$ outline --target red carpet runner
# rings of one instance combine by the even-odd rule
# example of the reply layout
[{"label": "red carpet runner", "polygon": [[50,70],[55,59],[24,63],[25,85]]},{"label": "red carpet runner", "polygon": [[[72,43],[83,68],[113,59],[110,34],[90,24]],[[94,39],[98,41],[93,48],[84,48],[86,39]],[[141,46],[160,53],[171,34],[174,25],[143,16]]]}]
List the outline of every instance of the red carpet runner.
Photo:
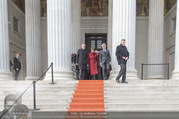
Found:
[{"label": "red carpet runner", "polygon": [[103,80],[79,80],[79,82],[74,94],[71,102],[70,107],[68,110],[68,116],[70,115],[77,114],[73,116],[77,116],[77,115],[81,117],[90,115],[92,117],[88,119],[97,118],[97,116],[100,116],[100,119],[103,119],[104,115],[105,110],[104,107],[104,97],[103,93],[104,85]]}]

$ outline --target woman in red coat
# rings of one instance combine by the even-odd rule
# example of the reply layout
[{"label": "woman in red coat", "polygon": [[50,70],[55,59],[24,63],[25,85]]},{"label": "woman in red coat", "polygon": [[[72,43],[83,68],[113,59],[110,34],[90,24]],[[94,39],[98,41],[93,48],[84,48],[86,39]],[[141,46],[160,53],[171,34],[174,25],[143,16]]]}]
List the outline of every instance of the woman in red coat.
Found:
[{"label": "woman in red coat", "polygon": [[92,77],[93,80],[95,80],[95,75],[99,74],[98,73],[97,66],[98,58],[97,53],[94,52],[94,48],[91,48],[91,53],[89,53],[88,60],[88,64],[90,67],[90,73]]}]

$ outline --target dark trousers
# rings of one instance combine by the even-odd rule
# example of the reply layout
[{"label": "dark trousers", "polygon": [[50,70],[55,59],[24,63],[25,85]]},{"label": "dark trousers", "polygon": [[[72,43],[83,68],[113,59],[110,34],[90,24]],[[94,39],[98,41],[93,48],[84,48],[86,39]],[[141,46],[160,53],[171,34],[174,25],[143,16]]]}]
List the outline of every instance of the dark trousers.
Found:
[{"label": "dark trousers", "polygon": [[108,78],[109,73],[110,69],[110,64],[108,63],[103,63],[102,66],[102,68],[103,80],[107,80]]},{"label": "dark trousers", "polygon": [[122,75],[122,82],[125,82],[126,78],[126,64],[120,64],[121,69],[116,79],[119,80]]},{"label": "dark trousers", "polygon": [[76,79],[79,80],[79,72],[78,65],[76,65]]},{"label": "dark trousers", "polygon": [[15,70],[15,80],[18,80],[19,72],[19,70]]},{"label": "dark trousers", "polygon": [[91,79],[94,80],[95,80],[96,75],[91,75]]},{"label": "dark trousers", "polygon": [[101,70],[102,69],[100,65],[98,68],[98,75],[97,76],[98,80],[101,80],[102,79],[102,75]]},{"label": "dark trousers", "polygon": [[79,71],[80,70],[76,69],[76,79],[79,80]]},{"label": "dark trousers", "polygon": [[84,80],[85,78],[85,70],[83,69],[79,69],[79,79]]}]

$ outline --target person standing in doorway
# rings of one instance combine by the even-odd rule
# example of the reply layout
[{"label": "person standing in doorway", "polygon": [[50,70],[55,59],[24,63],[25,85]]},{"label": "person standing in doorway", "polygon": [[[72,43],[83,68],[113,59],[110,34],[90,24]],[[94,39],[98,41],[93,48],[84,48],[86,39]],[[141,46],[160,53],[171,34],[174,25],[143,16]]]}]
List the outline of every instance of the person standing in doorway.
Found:
[{"label": "person standing in doorway", "polygon": [[121,43],[118,47],[117,45],[116,52],[117,59],[119,66],[120,64],[121,69],[117,77],[116,76],[116,80],[119,84],[120,83],[119,79],[120,79],[122,75],[122,83],[129,83],[127,82],[126,81],[126,64],[129,58],[129,53],[126,46],[125,45],[126,41],[127,40],[123,39],[122,38]]},{"label": "person standing in doorway", "polygon": [[87,45],[83,44],[81,45],[81,49],[78,50],[76,60],[76,65],[78,66],[79,72],[79,78],[80,80],[84,80],[85,79],[85,75],[87,67],[88,59],[88,54],[86,50],[86,46]]},{"label": "person standing in doorway", "polygon": [[102,68],[102,70],[103,80],[107,80],[108,78],[108,77],[110,70],[111,60],[111,56],[109,50],[106,49],[106,45],[104,42],[102,45],[102,50],[100,51],[100,55],[99,62],[100,60],[100,65]]},{"label": "person standing in doorway", "polygon": [[13,69],[15,70],[15,80],[18,80],[19,73],[21,69],[21,63],[19,59],[19,55],[20,57],[19,53],[16,53],[16,55],[13,60],[14,61],[14,65]]}]

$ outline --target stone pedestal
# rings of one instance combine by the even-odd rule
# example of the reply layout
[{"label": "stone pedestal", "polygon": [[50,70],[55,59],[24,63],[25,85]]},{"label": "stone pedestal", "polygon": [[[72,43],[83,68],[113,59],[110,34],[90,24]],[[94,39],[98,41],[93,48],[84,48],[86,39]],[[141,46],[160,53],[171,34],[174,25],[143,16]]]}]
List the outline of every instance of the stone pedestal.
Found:
[{"label": "stone pedestal", "polygon": [[10,72],[10,58],[9,53],[10,55],[9,48],[9,42],[8,25],[8,13],[7,4],[7,0],[0,0],[0,20],[1,18],[0,23],[0,45],[1,43],[0,50],[0,80],[11,80],[13,79],[12,74],[12,72]]},{"label": "stone pedestal", "polygon": [[[172,74],[172,79],[176,79],[179,80],[179,7],[177,7],[177,11],[176,14],[177,12],[176,19],[176,30],[175,45],[175,59],[174,70]],[[177,6],[179,6],[179,1],[177,1]]]},{"label": "stone pedestal", "polygon": [[120,68],[118,65],[115,53],[116,52],[116,48],[119,44],[120,45],[122,39],[126,39],[126,45],[130,53],[130,57],[127,64],[127,79],[138,79],[137,72],[135,68],[135,41],[136,35],[135,37],[136,31],[136,0],[113,0],[113,12],[112,31],[112,66],[113,70],[111,73],[111,78],[114,79],[115,79],[119,72]]},{"label": "stone pedestal", "polygon": [[[52,61],[54,65],[54,77],[55,81],[58,80],[62,80],[73,79],[73,73],[71,70],[71,31],[71,8],[70,3],[71,5],[71,0],[47,0],[47,13],[48,35],[48,65],[50,65]],[[49,71],[46,76],[44,80],[51,80],[51,72]]]},{"label": "stone pedestal", "polygon": [[[149,18],[149,22],[148,45],[148,64],[158,64],[163,63],[163,54],[164,49],[163,42],[164,39],[163,38],[164,18],[164,0],[149,0],[150,7]],[[157,66],[151,65],[153,66],[148,66],[147,79],[163,79],[163,66]]]},{"label": "stone pedestal", "polygon": [[26,57],[27,75],[26,80],[36,80],[42,75],[41,58],[41,24],[40,7],[40,0],[26,0],[25,3],[25,9],[26,15],[25,13],[26,23]]}]

